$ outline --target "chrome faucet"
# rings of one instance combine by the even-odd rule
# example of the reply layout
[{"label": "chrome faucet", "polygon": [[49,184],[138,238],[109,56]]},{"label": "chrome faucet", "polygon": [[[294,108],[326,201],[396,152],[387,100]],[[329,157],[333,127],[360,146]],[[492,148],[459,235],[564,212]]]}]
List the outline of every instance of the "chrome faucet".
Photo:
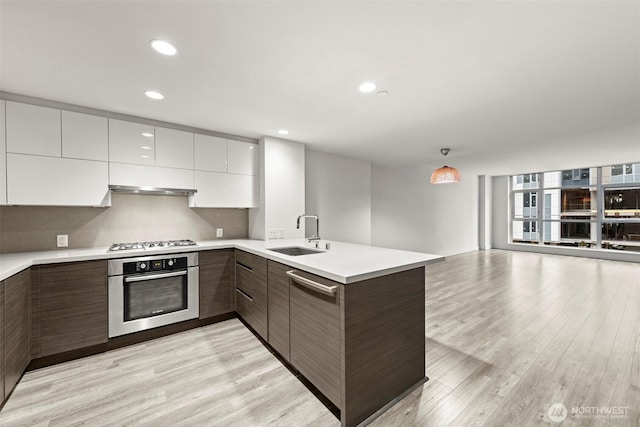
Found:
[{"label": "chrome faucet", "polygon": [[299,216],[298,215],[296,228],[300,230],[300,220],[303,218],[314,218],[316,221],[316,234],[315,234],[308,238],[309,243],[310,242],[315,240],[319,240],[321,239],[319,235],[319,217],[316,215],[310,215],[304,214]]}]

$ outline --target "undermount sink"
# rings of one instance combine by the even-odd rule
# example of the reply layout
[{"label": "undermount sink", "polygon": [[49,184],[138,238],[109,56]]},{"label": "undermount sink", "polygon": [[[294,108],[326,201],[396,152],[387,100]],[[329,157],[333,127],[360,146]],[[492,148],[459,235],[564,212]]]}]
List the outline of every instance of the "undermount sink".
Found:
[{"label": "undermount sink", "polygon": [[296,247],[286,247],[269,249],[269,250],[280,253],[285,255],[294,256],[307,255],[312,254],[323,253],[324,251],[306,248],[304,247],[294,246]]}]

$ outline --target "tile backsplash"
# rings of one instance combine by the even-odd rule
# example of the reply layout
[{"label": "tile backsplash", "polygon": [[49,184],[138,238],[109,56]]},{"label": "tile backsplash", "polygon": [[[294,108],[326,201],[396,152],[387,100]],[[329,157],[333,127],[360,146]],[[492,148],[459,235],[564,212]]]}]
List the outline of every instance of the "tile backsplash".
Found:
[{"label": "tile backsplash", "polygon": [[75,207],[5,206],[0,206],[0,253],[51,250],[56,250],[56,234],[68,234],[70,248],[106,247],[117,242],[181,239],[204,240],[216,240],[216,228],[224,228],[224,239],[248,238],[248,209],[219,208],[215,209],[189,208],[187,197],[125,194],[112,193],[112,207],[107,208]]}]

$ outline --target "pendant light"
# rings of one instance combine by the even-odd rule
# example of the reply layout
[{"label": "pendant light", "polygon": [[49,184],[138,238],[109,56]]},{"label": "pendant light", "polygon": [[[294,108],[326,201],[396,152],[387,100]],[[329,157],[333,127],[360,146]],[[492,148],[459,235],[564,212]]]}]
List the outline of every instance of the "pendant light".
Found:
[{"label": "pendant light", "polygon": [[[431,176],[430,183],[434,184],[453,183],[460,182],[461,178],[458,170],[454,168],[446,166],[437,169],[433,172]],[[450,149],[448,148],[442,148],[440,151],[443,156],[445,156],[449,153]]]}]

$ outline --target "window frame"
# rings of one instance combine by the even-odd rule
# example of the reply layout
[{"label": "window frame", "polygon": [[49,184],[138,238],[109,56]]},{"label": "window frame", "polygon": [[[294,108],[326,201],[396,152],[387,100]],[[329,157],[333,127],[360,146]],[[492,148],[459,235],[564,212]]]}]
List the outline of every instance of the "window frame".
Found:
[{"label": "window frame", "polygon": [[[623,241],[603,238],[603,229],[606,224],[640,224],[640,216],[628,217],[606,217],[605,206],[605,191],[640,188],[640,182],[610,182],[603,184],[603,170],[608,167],[612,177],[614,167],[620,167],[622,176],[633,176],[639,162],[623,163],[625,164],[571,169],[574,182],[577,173],[578,181],[588,180],[588,184],[562,185],[567,170],[561,170],[514,175],[510,175],[508,181],[510,209],[510,214],[508,230],[509,244],[521,244],[527,246],[544,246],[553,245],[559,248],[568,245],[597,249],[619,251],[619,246],[632,247],[637,247],[640,253],[640,241],[627,240]],[[591,204],[590,215],[583,218],[563,218],[561,207],[558,218],[552,218],[553,214],[549,214],[549,218],[545,218],[545,210],[549,210],[550,199],[546,200],[547,190],[556,190],[560,191],[578,189],[588,190],[591,195]],[[547,239],[547,235],[552,236],[551,224],[558,224],[561,228],[563,223],[586,223],[590,229],[590,237],[585,239],[573,238],[561,238],[562,230],[558,231],[559,235],[557,240]],[[536,211],[535,216],[515,217],[515,197],[517,193],[522,193],[522,197],[529,196],[529,209]],[[524,239],[514,239],[514,229],[513,225],[518,222],[527,222],[530,232],[521,232],[524,234],[537,235],[537,241]],[[545,173],[555,173],[559,172],[558,185],[546,188],[544,184]],[[536,182],[538,187],[532,188],[523,186],[524,176],[528,176],[530,183]],[[585,170],[589,173],[588,177],[583,177]],[[535,207],[530,201],[535,199]],[[597,174],[594,183],[593,173]],[[521,188],[513,188],[517,184]]]}]

